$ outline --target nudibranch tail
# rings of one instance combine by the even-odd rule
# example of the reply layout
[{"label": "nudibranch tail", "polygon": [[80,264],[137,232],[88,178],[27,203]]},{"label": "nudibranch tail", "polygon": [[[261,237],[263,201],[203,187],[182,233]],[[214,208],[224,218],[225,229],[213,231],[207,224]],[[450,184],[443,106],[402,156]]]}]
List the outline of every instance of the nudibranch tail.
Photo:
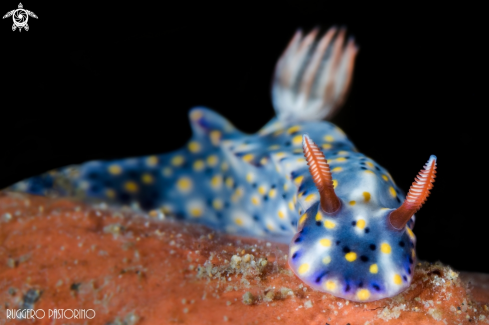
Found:
[{"label": "nudibranch tail", "polygon": [[352,78],[354,63],[358,48],[355,44],[353,38],[349,39],[345,46],[345,36],[346,32],[345,28],[338,29],[332,26],[321,39],[315,40],[319,31],[317,27],[304,37],[299,29],[294,35],[288,46],[277,63],[275,70],[272,88],[272,100],[278,119],[284,121],[313,121],[332,117],[333,113],[341,106],[347,94]]},{"label": "nudibranch tail", "polygon": [[320,195],[320,207],[326,212],[331,214],[336,212],[340,207],[340,201],[334,190],[332,177],[329,165],[322,151],[318,147],[310,138],[308,135],[303,135],[303,147],[304,155],[308,164],[310,173]]},{"label": "nudibranch tail", "polygon": [[430,194],[430,190],[432,189],[436,174],[436,156],[432,155],[424,167],[419,173],[412,184],[405,200],[401,206],[390,214],[389,217],[390,224],[397,229],[403,229],[414,213],[416,213],[426,201]]}]

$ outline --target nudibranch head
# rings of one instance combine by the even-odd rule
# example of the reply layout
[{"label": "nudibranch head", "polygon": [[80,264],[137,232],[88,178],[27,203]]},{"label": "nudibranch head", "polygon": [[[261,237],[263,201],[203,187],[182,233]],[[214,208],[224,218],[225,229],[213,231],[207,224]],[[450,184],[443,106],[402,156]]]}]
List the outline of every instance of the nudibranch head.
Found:
[{"label": "nudibranch head", "polygon": [[[412,231],[414,220],[413,214],[420,208],[428,196],[434,180],[436,165],[436,157],[432,156],[413,184],[407,198],[401,206],[396,208],[382,206],[384,193],[382,185],[375,186],[376,177],[362,178],[345,176],[343,182],[349,184],[348,188],[334,188],[329,166],[323,154],[308,136],[304,136],[303,146],[310,173],[319,192],[320,200],[314,204],[301,216],[298,226],[298,231],[290,243],[289,264],[298,277],[314,289],[329,293],[349,300],[366,302],[393,296],[408,288],[413,277],[415,262],[415,247],[416,239]],[[364,192],[366,186],[377,191]]]}]

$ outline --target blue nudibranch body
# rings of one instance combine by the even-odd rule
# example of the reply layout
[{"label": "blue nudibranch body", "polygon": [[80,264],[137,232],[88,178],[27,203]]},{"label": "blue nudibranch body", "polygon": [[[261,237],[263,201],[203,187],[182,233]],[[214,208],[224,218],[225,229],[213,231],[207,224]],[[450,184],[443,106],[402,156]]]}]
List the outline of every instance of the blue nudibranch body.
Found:
[{"label": "blue nudibranch body", "polygon": [[71,166],[17,183],[12,188],[42,195],[52,193],[78,196],[111,202],[136,205],[145,210],[160,210],[169,216],[201,223],[225,232],[248,235],[290,239],[289,264],[298,277],[315,289],[355,301],[370,301],[392,296],[406,289],[412,280],[415,262],[414,214],[426,200],[435,177],[436,157],[432,155],[405,198],[386,170],[359,152],[338,127],[322,119],[330,117],[342,103],[349,88],[357,49],[352,38],[344,45],[345,31],[332,28],[316,42],[317,29],[305,36],[298,30],[277,64],[272,91],[273,102],[277,115],[256,134],[244,134],[215,112],[205,108],[195,108],[189,113],[193,136],[185,147],[174,152],[152,156],[109,161],[95,161],[76,166]]}]

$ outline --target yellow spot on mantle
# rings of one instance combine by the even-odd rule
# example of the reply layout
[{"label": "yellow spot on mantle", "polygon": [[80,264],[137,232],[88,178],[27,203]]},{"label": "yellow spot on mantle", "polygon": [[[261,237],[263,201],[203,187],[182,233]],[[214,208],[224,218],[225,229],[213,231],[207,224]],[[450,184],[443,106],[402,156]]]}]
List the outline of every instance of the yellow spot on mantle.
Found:
[{"label": "yellow spot on mantle", "polygon": [[128,192],[129,192],[133,193],[138,191],[138,186],[135,182],[131,181],[129,181],[124,184],[124,189]]},{"label": "yellow spot on mantle", "polygon": [[353,206],[354,205],[356,204],[356,201],[353,200],[348,203]]},{"label": "yellow spot on mantle", "polygon": [[386,254],[390,254],[391,252],[391,246],[387,243],[382,243],[381,246],[381,252]]},{"label": "yellow spot on mantle", "polygon": [[299,224],[300,224],[304,223],[307,217],[307,214],[304,214],[304,216],[303,214],[299,220]]},{"label": "yellow spot on mantle", "polygon": [[280,219],[284,219],[285,215],[285,213],[281,210],[279,210],[278,213],[278,215]]},{"label": "yellow spot on mantle", "polygon": [[154,182],[154,179],[152,175],[148,173],[144,173],[141,178],[142,182],[145,184],[150,184]]},{"label": "yellow spot on mantle", "polygon": [[327,256],[322,259],[323,264],[327,265],[328,264],[331,262],[331,257],[329,256]]},{"label": "yellow spot on mantle", "polygon": [[389,186],[389,192],[392,197],[396,197],[396,193],[395,189],[391,186],[390,188]]},{"label": "yellow spot on mantle", "polygon": [[378,272],[378,265],[376,264],[372,264],[369,269],[370,273],[377,274]]},{"label": "yellow spot on mantle", "polygon": [[276,195],[276,189],[271,189],[269,192],[268,196],[271,198],[274,198]]},{"label": "yellow spot on mantle", "polygon": [[194,171],[200,171],[204,169],[205,165],[204,161],[199,159],[194,162],[193,167]]},{"label": "yellow spot on mantle", "polygon": [[306,201],[304,202],[309,202],[313,200],[315,198],[315,194],[309,194],[304,200]]},{"label": "yellow spot on mantle", "polygon": [[400,275],[399,274],[395,274],[393,278],[393,282],[398,285],[402,284],[402,279]]},{"label": "yellow spot on mantle", "polygon": [[293,137],[292,142],[293,145],[300,145],[302,142],[302,135],[297,135]]},{"label": "yellow spot on mantle", "polygon": [[291,201],[289,201],[288,205],[290,210],[293,211],[294,211],[294,203]]},{"label": "yellow spot on mantle", "polygon": [[301,265],[300,265],[298,269],[298,273],[302,275],[308,272],[310,268],[309,264],[305,263]]},{"label": "yellow spot on mantle", "polygon": [[214,146],[217,146],[219,144],[221,137],[221,132],[217,130],[214,130],[210,132],[210,136],[211,142]]},{"label": "yellow spot on mantle", "polygon": [[122,170],[122,169],[119,165],[115,164],[112,164],[114,165],[110,165],[108,168],[109,173],[113,175],[117,175],[121,174]]},{"label": "yellow spot on mantle", "polygon": [[264,195],[266,193],[266,189],[265,186],[261,185],[260,187],[259,185],[258,192],[262,195]]},{"label": "yellow spot on mantle", "polygon": [[232,195],[231,198],[232,202],[236,203],[240,198],[243,194],[243,189],[240,187],[238,187]]},{"label": "yellow spot on mantle", "polygon": [[182,165],[184,161],[184,157],[180,155],[176,155],[178,156],[173,157],[171,161],[172,165],[176,166],[180,166]]},{"label": "yellow spot on mantle", "polygon": [[183,192],[187,192],[191,189],[192,185],[192,181],[187,177],[182,177],[178,180],[177,185],[178,189]]},{"label": "yellow spot on mantle", "polygon": [[234,184],[234,180],[230,177],[227,177],[225,181],[227,187],[232,188]]},{"label": "yellow spot on mantle", "polygon": [[338,127],[334,128],[336,129],[336,132],[344,136],[345,136],[345,132],[340,128]]},{"label": "yellow spot on mantle", "polygon": [[315,220],[317,221],[321,221],[322,219],[322,217],[319,211],[316,215]]},{"label": "yellow spot on mantle", "polygon": [[365,220],[363,219],[359,219],[356,223],[356,227],[358,227],[360,229],[364,229],[366,224]]},{"label": "yellow spot on mantle", "polygon": [[357,256],[357,254],[353,252],[348,252],[350,253],[345,254],[345,259],[350,262],[352,262],[356,260]]},{"label": "yellow spot on mantle", "polygon": [[218,157],[215,155],[211,155],[207,157],[207,164],[208,162],[209,166],[212,166],[213,167],[217,165],[218,161]]},{"label": "yellow spot on mantle", "polygon": [[203,115],[202,111],[198,110],[194,110],[196,111],[192,111],[191,115],[191,119],[194,120],[196,120],[202,117]]},{"label": "yellow spot on mantle", "polygon": [[115,191],[112,189],[107,189],[105,192],[106,196],[109,198],[114,198],[116,195]]},{"label": "yellow spot on mantle", "polygon": [[236,218],[235,221],[236,224],[240,226],[244,225],[243,224],[243,222],[241,218]]},{"label": "yellow spot on mantle", "polygon": [[367,203],[370,201],[371,197],[370,193],[368,192],[364,192],[362,193],[364,197],[364,201]]},{"label": "yellow spot on mantle", "polygon": [[282,158],[286,156],[287,154],[284,152],[278,152],[276,153],[275,154],[276,158]]},{"label": "yellow spot on mantle", "polygon": [[164,214],[171,214],[173,210],[171,207],[172,206],[166,205],[165,205],[161,208]]},{"label": "yellow spot on mantle", "polygon": [[249,162],[250,161],[254,158],[253,154],[247,154],[242,157],[242,158],[245,162]]},{"label": "yellow spot on mantle", "polygon": [[367,289],[359,289],[356,295],[359,300],[365,300],[369,299],[370,295],[370,291]]},{"label": "yellow spot on mantle", "polygon": [[283,129],[280,129],[276,131],[273,133],[274,138],[275,137],[276,137],[282,134],[284,131]]},{"label": "yellow spot on mantle", "polygon": [[342,167],[336,167],[331,170],[333,172],[339,172],[343,170]]},{"label": "yellow spot on mantle", "polygon": [[221,210],[223,206],[223,201],[221,199],[217,198],[215,200],[214,198],[212,205],[213,203],[213,208],[216,210]]},{"label": "yellow spot on mantle", "polygon": [[302,182],[304,177],[303,176],[299,176],[295,178],[294,181],[296,185],[300,185]]},{"label": "yellow spot on mantle", "polygon": [[334,291],[336,287],[336,283],[334,281],[330,280],[325,283],[326,290],[327,289],[329,291]]},{"label": "yellow spot on mantle", "polygon": [[382,177],[385,181],[388,181],[388,177],[387,176],[383,174]]},{"label": "yellow spot on mantle", "polygon": [[287,133],[290,134],[300,131],[301,127],[300,129],[300,126],[296,125],[297,126],[293,126],[287,130]]},{"label": "yellow spot on mantle", "polygon": [[336,224],[334,222],[327,220],[324,222],[324,226],[329,229],[331,229],[335,228]]},{"label": "yellow spot on mantle", "polygon": [[415,236],[411,229],[408,227],[406,227],[406,230],[410,238],[413,239],[415,238]]},{"label": "yellow spot on mantle", "polygon": [[322,144],[321,148],[322,146],[322,150],[323,149],[327,150],[332,148],[332,145],[328,143],[324,143],[326,144]]},{"label": "yellow spot on mantle", "polygon": [[223,171],[227,171],[229,167],[228,163],[227,162],[223,162],[221,165],[221,170]]},{"label": "yellow spot on mantle", "polygon": [[324,140],[328,142],[332,142],[334,141],[334,137],[330,135],[326,135],[324,138]]},{"label": "yellow spot on mantle", "polygon": [[202,212],[203,212],[201,208],[195,207],[190,209],[190,213],[192,217],[198,217],[202,216]]},{"label": "yellow spot on mantle", "polygon": [[343,157],[341,157],[334,160],[337,162],[343,162],[347,161],[347,159]]},{"label": "yellow spot on mantle", "polygon": [[374,166],[371,162],[367,161],[366,164],[368,166],[371,168],[374,168]]},{"label": "yellow spot on mantle", "polygon": [[243,189],[242,187],[238,187],[235,192],[236,195],[241,196],[243,195]]},{"label": "yellow spot on mantle", "polygon": [[255,205],[259,205],[260,203],[259,198],[257,196],[253,196],[251,199],[251,202]]},{"label": "yellow spot on mantle", "polygon": [[246,177],[246,178],[248,182],[252,182],[254,178],[252,173],[250,172],[249,172]]},{"label": "yellow spot on mantle", "polygon": [[199,143],[195,141],[191,141],[190,143],[189,141],[188,147],[189,151],[193,153],[196,153],[200,151],[201,149],[201,147]]},{"label": "yellow spot on mantle", "polygon": [[331,245],[331,240],[329,239],[321,239],[320,242],[321,245],[325,247],[330,247]]},{"label": "yellow spot on mantle", "polygon": [[146,160],[146,164],[149,166],[153,166],[157,165],[158,161],[158,157],[156,156],[149,156]]},{"label": "yellow spot on mantle", "polygon": [[333,188],[336,188],[338,184],[338,181],[334,179],[333,180]]},{"label": "yellow spot on mantle", "polygon": [[219,189],[222,185],[222,176],[219,174],[212,177],[211,182],[211,187],[215,189]]}]

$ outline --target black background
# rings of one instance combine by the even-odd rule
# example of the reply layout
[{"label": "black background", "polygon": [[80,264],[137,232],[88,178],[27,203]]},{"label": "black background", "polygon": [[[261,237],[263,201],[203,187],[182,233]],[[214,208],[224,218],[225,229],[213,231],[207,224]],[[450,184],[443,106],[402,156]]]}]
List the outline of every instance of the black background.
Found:
[{"label": "black background", "polygon": [[[0,20],[1,53],[1,125],[0,186],[4,187],[24,178],[61,166],[96,159],[119,158],[165,152],[181,147],[191,135],[186,112],[193,106],[204,105],[221,113],[244,132],[255,132],[273,116],[269,90],[274,64],[295,30],[300,27],[307,31],[318,25],[324,31],[332,25],[346,25],[360,47],[352,89],[347,103],[333,121],[347,133],[358,149],[388,169],[399,186],[407,191],[416,174],[432,153],[438,156],[438,176],[431,196],[419,213],[415,229],[419,258],[431,261],[440,260],[458,269],[489,273],[489,205],[486,148],[487,73],[483,69],[487,56],[484,18],[477,17],[482,8],[463,6],[428,7],[404,2],[397,5],[342,3],[323,1],[238,2],[216,3],[205,2],[156,3],[148,2],[90,4],[79,2],[47,3],[23,1],[24,8],[35,12],[40,19],[29,18],[30,31],[11,32],[12,18]],[[17,7],[17,1],[3,1],[0,7],[1,15]]]}]

